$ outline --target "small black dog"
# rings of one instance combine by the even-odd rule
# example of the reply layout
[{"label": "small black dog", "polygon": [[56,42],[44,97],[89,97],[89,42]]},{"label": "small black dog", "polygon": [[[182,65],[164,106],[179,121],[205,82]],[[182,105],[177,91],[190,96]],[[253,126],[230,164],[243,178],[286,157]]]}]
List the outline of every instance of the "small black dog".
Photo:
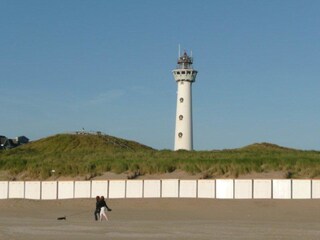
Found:
[{"label": "small black dog", "polygon": [[58,217],[57,220],[66,220],[66,216],[62,217]]}]

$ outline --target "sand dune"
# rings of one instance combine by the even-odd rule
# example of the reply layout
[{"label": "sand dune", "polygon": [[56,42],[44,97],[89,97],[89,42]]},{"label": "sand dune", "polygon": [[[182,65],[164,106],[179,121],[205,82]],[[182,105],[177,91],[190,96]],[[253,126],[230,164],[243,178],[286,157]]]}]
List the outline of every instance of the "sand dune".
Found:
[{"label": "sand dune", "polygon": [[[26,240],[49,239],[75,239],[79,240],[86,239],[228,239],[316,239],[320,239],[320,200],[229,200],[183,199],[131,199],[111,200],[107,202],[113,211],[109,213],[110,222],[95,222],[93,218],[94,199],[45,201],[15,200],[0,200],[0,239],[22,239]],[[67,220],[57,221],[59,216],[66,216]]]}]

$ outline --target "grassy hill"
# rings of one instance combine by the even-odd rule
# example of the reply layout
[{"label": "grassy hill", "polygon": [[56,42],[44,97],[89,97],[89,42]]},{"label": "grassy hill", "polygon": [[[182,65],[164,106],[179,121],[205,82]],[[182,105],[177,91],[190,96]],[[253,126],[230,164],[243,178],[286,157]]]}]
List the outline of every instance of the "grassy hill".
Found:
[{"label": "grassy hill", "polygon": [[253,144],[239,149],[216,150],[212,151],[182,151],[156,150],[136,142],[105,135],[81,134],[60,134],[36,141],[14,149],[0,151],[0,171],[7,172],[12,177],[23,174],[24,178],[33,179],[48,179],[52,174],[51,170],[55,169],[55,176],[83,176],[94,177],[108,171],[119,173],[132,173],[136,175],[150,174],[172,172],[178,169],[194,174],[201,173],[203,177],[237,177],[242,174],[246,174],[254,172],[259,173],[274,171],[281,171],[287,174],[287,178],[311,178],[320,177],[320,152],[314,151],[305,151],[287,148],[268,143]]}]

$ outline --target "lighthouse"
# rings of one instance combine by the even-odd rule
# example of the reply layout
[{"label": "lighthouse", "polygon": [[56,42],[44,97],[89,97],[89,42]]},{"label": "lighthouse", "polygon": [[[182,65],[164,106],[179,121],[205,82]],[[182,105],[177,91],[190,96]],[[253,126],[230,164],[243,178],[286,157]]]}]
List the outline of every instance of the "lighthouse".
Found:
[{"label": "lighthouse", "polygon": [[192,56],[188,56],[186,52],[181,56],[179,55],[177,63],[177,67],[172,71],[177,85],[177,100],[175,128],[175,133],[174,150],[193,150],[193,134],[192,111],[192,83],[195,82],[197,71],[192,68],[193,60]]}]

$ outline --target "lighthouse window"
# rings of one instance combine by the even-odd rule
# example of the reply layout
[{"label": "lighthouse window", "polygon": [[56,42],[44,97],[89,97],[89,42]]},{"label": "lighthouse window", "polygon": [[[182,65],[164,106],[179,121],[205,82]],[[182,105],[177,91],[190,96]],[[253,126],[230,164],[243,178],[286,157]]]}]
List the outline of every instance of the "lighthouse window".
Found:
[{"label": "lighthouse window", "polygon": [[180,131],[178,135],[180,139],[181,138],[182,138],[183,135]]},{"label": "lighthouse window", "polygon": [[183,115],[180,115],[179,118],[179,120],[183,120]]},{"label": "lighthouse window", "polygon": [[187,74],[191,74],[191,71],[187,71]]},{"label": "lighthouse window", "polygon": [[180,98],[180,99],[181,104],[184,100],[183,98]]},{"label": "lighthouse window", "polygon": [[185,71],[182,71],[182,74],[185,74]]},{"label": "lighthouse window", "polygon": [[180,73],[178,70],[177,74],[179,75]]}]

